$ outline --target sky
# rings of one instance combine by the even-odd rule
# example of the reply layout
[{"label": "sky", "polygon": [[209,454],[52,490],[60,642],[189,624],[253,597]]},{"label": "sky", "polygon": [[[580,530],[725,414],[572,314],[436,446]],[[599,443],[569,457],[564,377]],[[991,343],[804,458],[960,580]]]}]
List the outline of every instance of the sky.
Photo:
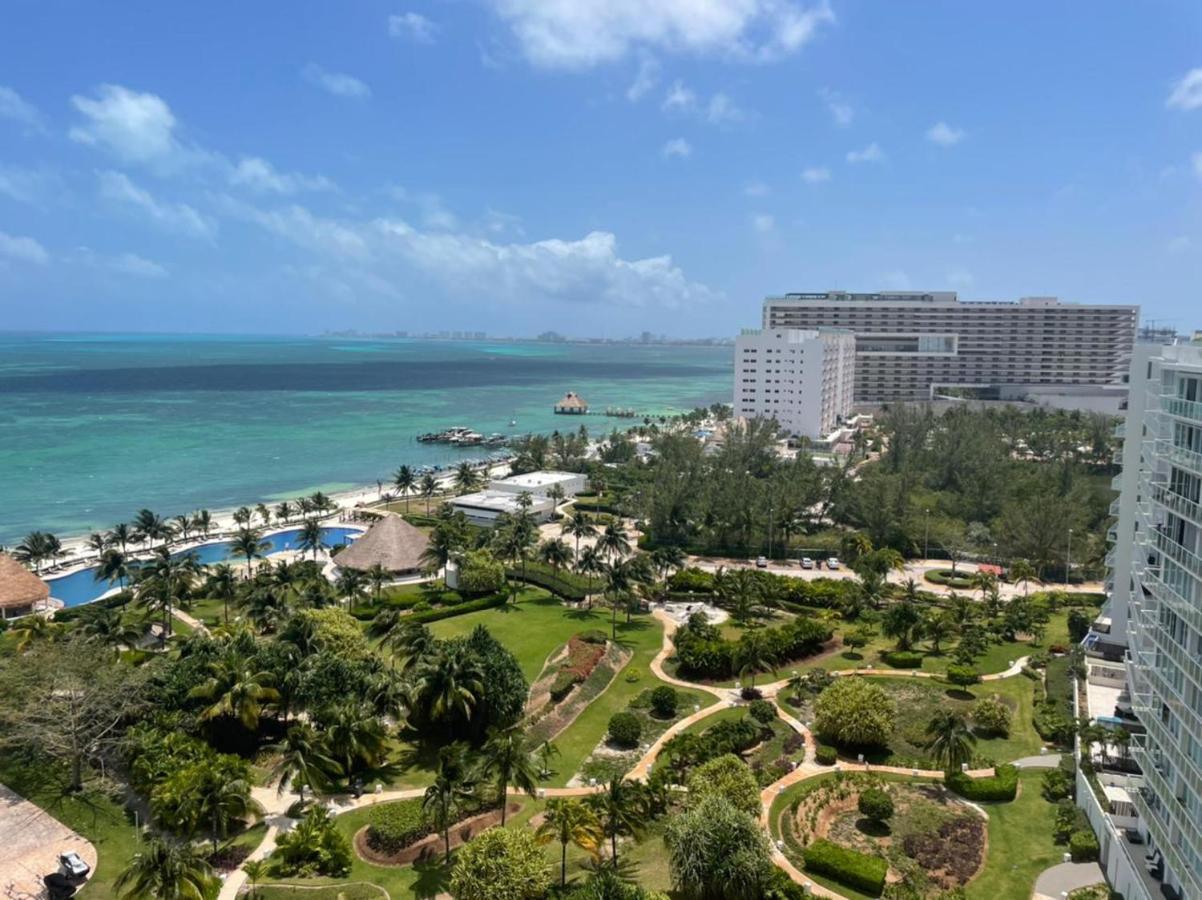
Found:
[{"label": "sky", "polygon": [[1141,303],[1145,319],[1187,330],[1202,326],[1202,5],[1192,0],[1094,3],[824,0],[361,0],[354,2],[67,3],[61,0],[6,0],[0,42],[0,328],[23,330],[270,332],[479,330],[498,335],[531,334],[729,336],[759,323],[762,297],[794,290],[956,289],[965,300],[1053,294],[1072,301]]}]

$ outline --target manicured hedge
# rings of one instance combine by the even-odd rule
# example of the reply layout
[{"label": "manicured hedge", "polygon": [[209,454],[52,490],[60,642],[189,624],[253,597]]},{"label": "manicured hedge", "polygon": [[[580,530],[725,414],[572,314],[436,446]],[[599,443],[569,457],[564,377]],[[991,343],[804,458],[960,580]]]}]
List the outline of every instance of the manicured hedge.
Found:
[{"label": "manicured hedge", "polygon": [[881,653],[880,655],[883,662],[894,669],[914,669],[921,668],[924,660],[924,653],[913,651],[894,650]]},{"label": "manicured hedge", "polygon": [[805,870],[832,878],[832,879],[873,897],[880,896],[883,890],[888,867],[884,859],[846,848],[825,839],[820,839],[807,846],[804,851]]},{"label": "manicured hedge", "polygon": [[372,849],[384,853],[393,853],[408,846],[431,833],[432,827],[422,807],[421,798],[382,804],[372,807],[369,813],[369,824],[366,836],[367,842]]},{"label": "manicured hedge", "polygon": [[423,612],[416,612],[404,620],[419,623],[428,623],[454,617],[472,612],[499,607],[505,604],[509,598],[503,592],[493,595],[462,603],[458,605],[446,608],[431,609]]},{"label": "manicured hedge", "polygon": [[[675,638],[677,659],[681,673],[686,676],[719,679],[733,677],[736,673],[736,662],[741,641],[747,640],[747,635],[735,642],[724,638],[714,625],[690,622],[678,631]],[[817,620],[799,617],[779,627],[759,629],[754,639],[764,641],[767,649],[766,656],[782,664],[818,653],[834,634],[830,626]]]},{"label": "manicured hedge", "polygon": [[[566,570],[556,573],[553,568],[540,563],[528,561],[525,566],[525,570],[520,566],[506,568],[506,576],[513,580],[521,580],[539,586],[564,599],[576,602],[584,600],[590,592],[588,580]],[[593,591],[602,589],[600,579],[593,581]]]},{"label": "manicured hedge", "polygon": [[1007,802],[1015,799],[1018,785],[1018,769],[1012,765],[996,766],[994,776],[973,778],[961,772],[952,773],[946,776],[945,781],[947,787],[969,800],[988,802]]},{"label": "manicured hedge", "polygon": [[828,745],[819,745],[816,749],[815,759],[818,764],[823,765],[834,765],[837,761],[837,749]]},{"label": "manicured hedge", "polygon": [[1076,863],[1096,861],[1099,857],[1100,851],[1099,843],[1093,831],[1084,829],[1073,832],[1068,843],[1072,861]]},{"label": "manicured hedge", "polygon": [[953,575],[951,569],[933,569],[924,572],[924,579],[933,584],[944,586],[959,590],[972,589],[976,587],[976,583],[972,577],[959,572]]}]

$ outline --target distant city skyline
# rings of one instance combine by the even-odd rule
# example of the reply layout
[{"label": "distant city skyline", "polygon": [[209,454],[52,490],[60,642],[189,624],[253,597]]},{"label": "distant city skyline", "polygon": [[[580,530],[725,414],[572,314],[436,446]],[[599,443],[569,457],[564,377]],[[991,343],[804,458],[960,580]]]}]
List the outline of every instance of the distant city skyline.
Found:
[{"label": "distant city skyline", "polygon": [[858,0],[687,0],[671,4],[500,0],[386,3],[337,4],[77,7],[67,19],[54,7],[22,2],[7,10],[0,50],[8,64],[0,75],[0,301],[5,328],[228,333],[463,332],[519,336],[547,332],[610,339],[731,337],[758,323],[762,298],[804,288],[956,290],[966,300],[1053,294],[1072,302],[1139,304],[1144,321],[1192,332],[1202,270],[1202,8],[1182,0],[1146,7],[1105,0],[1089,10],[1042,4],[868,4]]}]

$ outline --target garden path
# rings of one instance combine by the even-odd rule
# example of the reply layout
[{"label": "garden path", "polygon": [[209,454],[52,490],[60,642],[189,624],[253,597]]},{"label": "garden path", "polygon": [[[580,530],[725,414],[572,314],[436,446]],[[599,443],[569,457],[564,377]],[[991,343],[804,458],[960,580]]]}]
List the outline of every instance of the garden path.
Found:
[{"label": "garden path", "polygon": [[1104,873],[1097,862],[1083,863],[1074,863],[1070,862],[1056,865],[1044,870],[1037,878],[1034,889],[1033,900],[1060,900],[1065,894],[1077,889],[1105,883]]}]

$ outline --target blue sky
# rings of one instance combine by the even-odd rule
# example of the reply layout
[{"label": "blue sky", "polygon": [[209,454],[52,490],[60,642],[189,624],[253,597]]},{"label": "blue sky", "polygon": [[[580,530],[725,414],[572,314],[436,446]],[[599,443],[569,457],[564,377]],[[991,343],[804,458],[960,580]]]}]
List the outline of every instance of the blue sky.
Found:
[{"label": "blue sky", "polygon": [[1202,325],[1202,5],[1192,2],[1001,3],[778,0],[431,0],[421,3],[79,3],[9,0],[0,32],[0,304],[6,328],[308,332],[344,328],[626,335],[648,329],[682,336],[727,334],[757,323],[762,296],[792,290],[954,289],[975,300],[1048,293],[1082,301],[1138,302],[1150,317],[1187,330]]}]

